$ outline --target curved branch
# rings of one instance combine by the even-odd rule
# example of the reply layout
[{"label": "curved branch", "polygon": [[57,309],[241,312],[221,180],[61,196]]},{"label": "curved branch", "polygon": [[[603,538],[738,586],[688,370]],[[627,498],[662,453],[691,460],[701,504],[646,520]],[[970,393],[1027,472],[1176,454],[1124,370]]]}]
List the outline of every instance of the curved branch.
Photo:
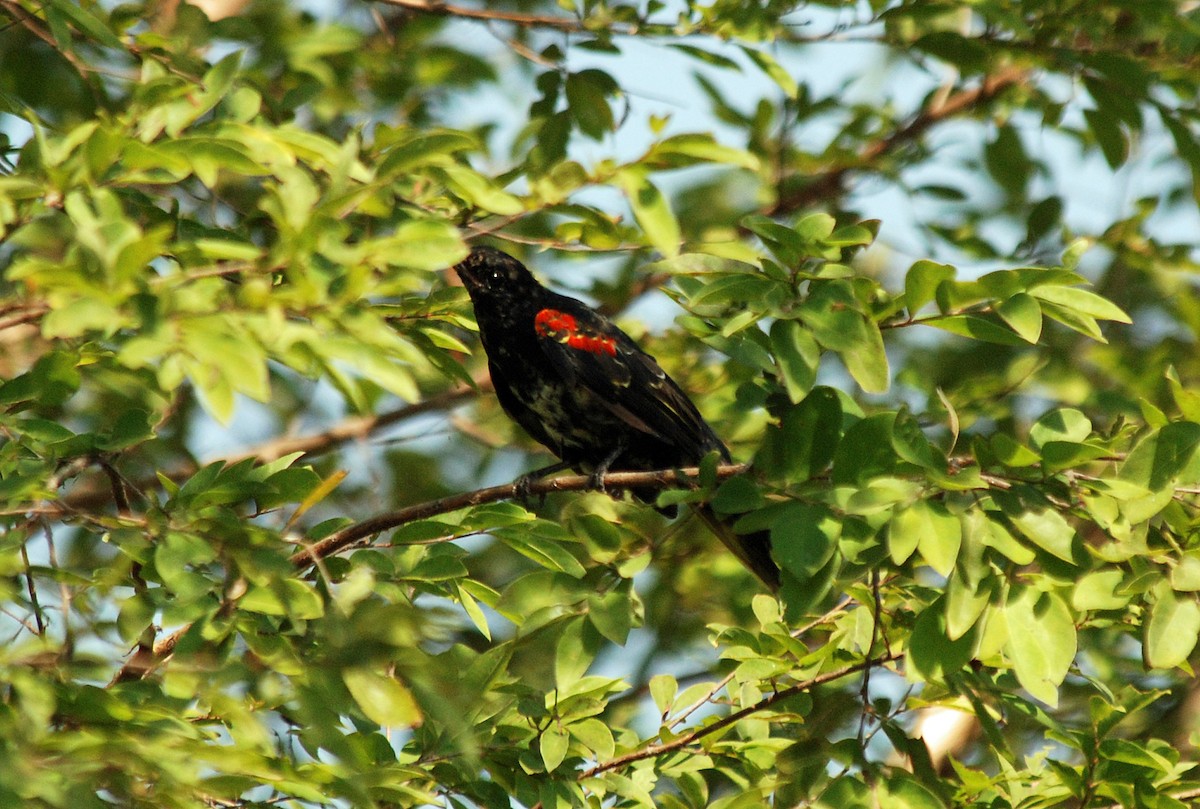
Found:
[{"label": "curved branch", "polygon": [[[490,379],[476,379],[476,387],[461,385],[425,399],[374,415],[349,418],[323,431],[305,436],[276,438],[243,452],[220,457],[209,461],[231,464],[251,458],[259,463],[269,463],[287,455],[299,452],[309,458],[332,451],[351,441],[365,439],[377,431],[413,417],[438,410],[448,409],[483,392],[491,390]],[[84,483],[69,493],[61,500],[69,509],[76,510],[94,508],[109,501],[110,492],[106,487]],[[179,484],[197,471],[197,467],[188,465],[159,473]],[[154,482],[152,478],[147,481],[147,486]]]},{"label": "curved branch", "polygon": [[811,181],[777,199],[760,213],[769,217],[804,209],[843,192],[848,175],[869,168],[871,163],[907,144],[916,141],[935,125],[960,114],[989,102],[1011,87],[1024,83],[1030,72],[1027,68],[1010,65],[986,76],[978,86],[962,90],[945,97],[935,96],[930,105],[922,110],[907,123],[886,136],[869,143],[860,150],[852,162],[815,176]]},{"label": "curved branch", "polygon": [[388,5],[392,5],[408,10],[432,15],[489,21],[509,22],[524,27],[541,27],[567,32],[582,32],[587,30],[580,20],[560,16],[540,15],[485,8],[475,9],[434,0],[376,0]]},{"label": "curved branch", "polygon": [[231,464],[247,459],[253,459],[259,463],[268,463],[287,455],[299,452],[307,456],[323,454],[352,441],[364,439],[376,431],[401,421],[426,413],[453,407],[459,403],[491,389],[490,380],[477,380],[476,387],[462,385],[414,403],[378,414],[347,419],[321,432],[306,436],[277,438],[242,453],[221,459]]},{"label": "curved branch", "polygon": [[[413,521],[475,505],[513,498],[520,494],[518,481],[512,483],[454,495],[379,515],[349,526],[292,555],[290,561],[298,569],[302,569],[339,551],[358,540]],[[607,491],[654,487],[662,489],[692,483],[700,471],[695,466],[685,469],[642,472],[610,472],[602,477],[602,482]],[[144,677],[171,655],[183,635],[192,628],[190,623],[158,641],[151,650],[140,647],[113,677],[111,685]],[[590,476],[574,475],[535,481],[526,488],[529,495],[539,495],[559,491],[582,491],[594,484]],[[748,467],[744,463],[717,466],[716,477],[721,479],[744,473]]]},{"label": "curved branch", "polygon": [[[364,538],[419,520],[469,507],[502,500],[518,498],[520,494],[520,480],[510,483],[453,495],[378,515],[351,525],[294,554],[289,561],[299,569],[327,557]],[[654,488],[661,489],[692,483],[700,471],[697,467],[683,469],[640,472],[610,472],[601,477],[605,490],[618,490]],[[573,475],[556,478],[537,480],[528,485],[526,493],[530,495],[542,495],[554,492],[586,490],[593,485],[592,477],[584,475]],[[716,467],[717,478],[722,479],[740,474],[747,470],[747,464],[729,464]]]}]

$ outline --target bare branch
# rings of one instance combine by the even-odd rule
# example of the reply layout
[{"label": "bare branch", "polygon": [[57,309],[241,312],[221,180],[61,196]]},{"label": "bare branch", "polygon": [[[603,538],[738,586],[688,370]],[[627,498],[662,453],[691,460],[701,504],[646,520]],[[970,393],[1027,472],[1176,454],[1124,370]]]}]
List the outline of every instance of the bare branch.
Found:
[{"label": "bare branch", "polygon": [[94,72],[93,68],[79,60],[75,54],[60,46],[46,24],[40,19],[27,11],[15,0],[0,0],[0,9],[4,10],[34,36],[41,40],[67,60],[82,77]]},{"label": "bare branch", "polygon": [[905,145],[916,141],[935,125],[989,102],[1011,87],[1021,84],[1028,78],[1029,72],[1025,67],[1007,66],[988,76],[976,87],[961,90],[946,97],[935,96],[929,105],[907,123],[887,136],[867,144],[851,162],[814,177],[811,181],[780,197],[760,213],[773,216],[804,209],[842,193],[849,175],[870,168],[875,161]]},{"label": "bare branch", "polygon": [[560,16],[540,15],[485,8],[475,9],[432,0],[376,0],[383,3],[408,10],[436,16],[446,16],[487,21],[506,22],[525,27],[549,28],[566,32],[581,32],[586,30],[580,20]]},{"label": "bare branch", "polygon": [[222,459],[231,464],[250,458],[260,463],[267,463],[297,452],[310,456],[325,453],[352,441],[365,439],[373,433],[388,426],[425,413],[451,408],[490,389],[490,380],[479,380],[476,387],[462,385],[420,401],[386,412],[369,416],[350,418],[324,431],[307,436],[279,438],[251,449],[244,453]]},{"label": "bare branch", "polygon": [[[729,684],[735,677],[737,671],[731,671],[727,676],[712,684],[711,688],[702,696],[666,723],[667,727],[673,729],[684,722],[690,715],[711,701],[719,691]],[[801,627],[794,629],[790,634],[794,637],[799,638],[815,627],[830,620],[853,603],[853,599],[845,597],[836,605],[820,617]]]},{"label": "bare branch", "polygon": [[15,314],[0,320],[0,331],[22,325],[34,323],[41,319],[49,311],[49,307],[44,304],[33,304]]},{"label": "bare branch", "polygon": [[[372,517],[344,528],[292,556],[290,561],[302,569],[317,560],[325,558],[362,539],[415,521],[473,506],[515,498],[520,495],[519,482],[513,482],[429,501]],[[683,469],[642,472],[610,472],[601,479],[606,490],[618,490],[654,488],[662,489],[691,483],[700,472],[697,467]],[[587,490],[592,484],[592,478],[584,474],[534,481],[527,489],[528,495],[540,495],[554,492]],[[746,472],[746,464],[718,465],[716,472],[718,480]]]},{"label": "bare branch", "polygon": [[598,764],[580,774],[579,780],[590,778],[600,773],[618,768],[630,763],[663,755],[687,746],[702,738],[717,732],[755,713],[765,710],[782,701],[820,686],[875,667],[897,659],[899,655],[895,653],[888,653],[816,677],[774,693],[754,704],[730,714],[717,721],[683,734],[666,743],[651,745]]}]

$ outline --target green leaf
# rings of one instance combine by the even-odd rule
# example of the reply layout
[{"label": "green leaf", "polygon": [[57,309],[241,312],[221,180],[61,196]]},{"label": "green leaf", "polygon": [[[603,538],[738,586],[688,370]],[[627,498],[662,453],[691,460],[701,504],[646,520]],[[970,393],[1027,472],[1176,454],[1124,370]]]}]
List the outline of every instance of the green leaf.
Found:
[{"label": "green leaf", "polygon": [[749,59],[781,88],[788,98],[795,99],[799,93],[799,87],[794,78],[769,53],[743,45],[739,46]]},{"label": "green leaf", "polygon": [[914,625],[909,644],[909,660],[912,665],[912,673],[919,674],[922,679],[940,682],[962,669],[971,660],[976,640],[973,632],[966,632],[956,639],[949,638],[946,623],[946,596],[941,596],[921,612]]},{"label": "green leaf", "polygon": [[1027,565],[1033,562],[1036,557],[1035,552],[1018,541],[998,518],[990,515],[984,524],[984,530],[981,537],[983,544],[994,549],[1017,565]]},{"label": "green leaf", "polygon": [[[73,24],[86,36],[101,43],[106,47],[122,51],[126,47],[109,25],[88,11],[83,5],[73,0],[50,0],[49,5],[54,9],[70,19]],[[69,42],[63,42],[62,45],[67,46]]]},{"label": "green leaf", "polygon": [[974,315],[948,315],[921,322],[927,325],[961,336],[1001,345],[1014,346],[1026,346],[1026,340],[988,319]]},{"label": "green leaf", "polygon": [[648,178],[644,171],[627,167],[618,172],[615,179],[624,191],[631,207],[635,219],[644,232],[651,245],[666,257],[671,258],[679,255],[682,238],[679,224],[665,196]]},{"label": "green leaf", "polygon": [[1180,484],[1190,485],[1200,481],[1200,424],[1189,422],[1172,422],[1142,438],[1122,463],[1118,475],[1119,479],[1143,486],[1153,492],[1169,490]]},{"label": "green leaf", "polygon": [[1076,534],[1074,529],[1062,514],[1056,509],[1038,492],[1030,487],[1016,487],[1010,492],[994,492],[993,496],[1004,513],[1021,534],[1036,546],[1069,563],[1075,563]]},{"label": "green leaf", "polygon": [[1069,607],[1057,594],[1039,591],[1031,587],[1016,587],[1010,594],[1004,608],[1005,617],[1009,630],[1005,650],[1012,663],[1020,683],[1031,695],[1052,707],[1058,706],[1058,689],[1069,670],[1077,649],[1076,631]]},{"label": "green leaf", "polygon": [[1080,611],[1122,609],[1128,608],[1130,597],[1118,595],[1117,590],[1123,585],[1124,573],[1118,569],[1104,569],[1090,572],[1076,582],[1072,594],[1072,606]]},{"label": "green leaf", "polygon": [[1148,668],[1167,669],[1183,665],[1188,659],[1200,638],[1200,606],[1193,595],[1178,596],[1166,582],[1162,582],[1154,589],[1154,601],[1150,609],[1149,619],[1143,621],[1143,659]]},{"label": "green leaf", "polygon": [[936,501],[918,501],[923,507],[925,514],[923,521],[927,523],[927,527],[920,536],[918,550],[928,565],[941,575],[948,576],[953,568],[958,555],[962,540],[962,526],[957,516],[949,512],[943,503]]},{"label": "green leaf", "polygon": [[798,308],[797,312],[818,343],[839,353],[849,372],[865,392],[879,393],[887,390],[890,379],[888,362],[878,324],[865,314],[849,283],[840,279],[813,283],[811,293]]},{"label": "green leaf", "polygon": [[269,615],[287,615],[299,620],[308,620],[322,617],[325,611],[323,601],[311,584],[295,579],[285,579],[273,582],[268,585],[251,585],[244,596],[238,602],[242,609]]},{"label": "green leaf", "polygon": [[834,457],[841,436],[842,414],[840,398],[834,390],[826,387],[818,387],[813,389],[801,403],[785,411],[778,426],[769,427],[765,438],[754,460],[754,466],[775,477],[797,481],[805,481],[825,470]]},{"label": "green leaf", "polygon": [[1189,551],[1180,558],[1175,566],[1170,569],[1170,582],[1173,589],[1178,592],[1195,592],[1200,591],[1200,555],[1195,551]]},{"label": "green leaf", "polygon": [[565,689],[583,677],[603,645],[603,638],[583,616],[570,618],[565,624],[558,640],[555,657],[555,681],[560,689]]},{"label": "green leaf", "polygon": [[935,501],[919,500],[897,512],[888,524],[888,547],[892,560],[900,565],[919,549],[925,562],[941,575],[947,576],[953,568],[962,540],[961,524],[956,516],[948,512],[943,504]]},{"label": "green leaf", "polygon": [[1187,421],[1200,422],[1200,393],[1185,388],[1181,382],[1175,367],[1172,365],[1167,368],[1165,375],[1177,408]]},{"label": "green leaf", "polygon": [[887,540],[887,549],[894,564],[901,565],[907,561],[916,551],[926,521],[922,519],[922,511],[916,507],[921,501],[913,504],[896,512],[888,523]]},{"label": "green leaf", "polygon": [[355,702],[368,718],[384,727],[404,728],[422,725],[423,718],[420,709],[408,688],[394,678],[366,668],[349,668],[342,671],[342,679]]},{"label": "green leaf", "polygon": [[799,322],[791,320],[777,320],[771,325],[770,334],[772,347],[784,384],[789,396],[794,403],[800,402],[808,395],[815,380],[820,357],[820,349],[816,342]]},{"label": "green leaf", "polygon": [[588,619],[600,634],[607,639],[619,645],[625,644],[633,624],[633,605],[629,592],[620,590],[612,590],[602,594],[591,594],[588,599]]},{"label": "green leaf", "polygon": [[812,578],[829,560],[836,549],[837,540],[841,533],[841,524],[832,512],[824,506],[793,502],[786,505],[770,526],[772,547],[774,556],[781,566],[802,581]]},{"label": "green leaf", "polygon": [[452,266],[466,256],[468,251],[457,228],[444,221],[423,219],[402,222],[391,236],[367,241],[362,244],[364,261],[380,267],[402,267],[428,271],[441,270]]},{"label": "green leaf", "polygon": [[936,263],[928,260],[919,260],[912,265],[905,276],[905,304],[911,318],[928,303],[934,300],[936,289],[942,282],[952,280],[956,274],[955,268],[949,265]]},{"label": "green leaf", "polygon": [[1037,453],[1018,443],[1011,437],[1004,433],[997,433],[990,438],[988,443],[991,451],[1000,462],[1009,467],[1027,467],[1038,463],[1042,459]]},{"label": "green leaf", "polygon": [[1040,285],[1030,289],[1029,294],[1038,299],[1095,319],[1114,321],[1126,324],[1132,323],[1131,317],[1119,307],[1107,299],[1087,290],[1074,287],[1054,285]]},{"label": "green leaf", "polygon": [[761,163],[758,157],[749,151],[720,144],[710,134],[684,134],[671,137],[654,144],[649,151],[645,162],[671,168],[706,163],[712,163],[727,166],[737,166],[753,171],[759,170]]},{"label": "green leaf", "polygon": [[1001,302],[996,309],[997,314],[1023,339],[1029,343],[1036,344],[1040,338],[1042,327],[1042,313],[1036,299],[1025,293],[1019,293]]},{"label": "green leaf", "polygon": [[570,740],[570,734],[555,724],[552,724],[542,731],[539,741],[539,750],[547,772],[552,772],[558,768],[565,758],[568,751]]},{"label": "green leaf", "polygon": [[615,121],[608,98],[619,91],[617,83],[606,72],[595,69],[588,69],[567,75],[565,86],[569,112],[581,131],[595,140],[600,140],[614,129]]},{"label": "green leaf", "polygon": [[612,732],[606,723],[598,719],[588,718],[570,724],[567,728],[568,732],[588,749],[594,753],[599,760],[606,760],[613,757],[615,750],[615,743]]},{"label": "green leaf", "polygon": [[1100,147],[1106,161],[1111,169],[1117,169],[1124,164],[1128,156],[1129,144],[1119,122],[1109,111],[1102,109],[1088,109],[1083,111],[1084,116]]},{"label": "green leaf", "polygon": [[1082,442],[1090,436],[1092,431],[1091,421],[1079,410],[1072,408],[1060,408],[1047,412],[1030,428],[1030,438],[1035,447],[1040,447],[1049,442]]},{"label": "green leaf", "polygon": [[666,716],[673,707],[679,684],[674,676],[663,674],[652,676],[649,682],[649,691],[661,716]]},{"label": "green leaf", "polygon": [[946,637],[953,641],[957,640],[977,625],[991,601],[992,589],[983,583],[977,588],[973,588],[966,578],[957,567],[949,577],[946,585],[945,610],[945,627]]},{"label": "green leaf", "polygon": [[502,216],[514,216],[524,211],[524,204],[520,198],[501,189],[490,179],[467,167],[454,164],[447,164],[438,167],[436,171],[442,175],[448,187],[466,202],[486,211]]}]

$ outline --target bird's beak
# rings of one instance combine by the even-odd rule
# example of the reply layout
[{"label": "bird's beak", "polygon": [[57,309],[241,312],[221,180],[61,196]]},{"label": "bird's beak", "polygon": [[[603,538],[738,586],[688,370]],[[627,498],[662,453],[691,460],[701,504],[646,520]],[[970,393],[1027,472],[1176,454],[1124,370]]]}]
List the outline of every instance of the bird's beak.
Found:
[{"label": "bird's beak", "polygon": [[469,289],[475,284],[476,279],[472,271],[472,255],[467,255],[469,256],[453,266],[452,268],[457,275],[462,285]]}]

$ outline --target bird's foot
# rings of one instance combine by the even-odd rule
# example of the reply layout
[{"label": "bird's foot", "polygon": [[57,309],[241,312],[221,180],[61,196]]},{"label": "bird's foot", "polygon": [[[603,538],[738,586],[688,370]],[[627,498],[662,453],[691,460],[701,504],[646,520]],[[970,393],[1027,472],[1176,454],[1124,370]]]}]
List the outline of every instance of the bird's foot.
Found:
[{"label": "bird's foot", "polygon": [[604,478],[613,463],[626,449],[626,444],[622,441],[598,464],[594,468],[589,475],[589,482],[588,489],[608,494]]},{"label": "bird's foot", "polygon": [[[532,485],[537,481],[549,475],[570,467],[564,461],[545,467],[533,470],[518,477],[514,482],[513,499],[527,507],[530,503]],[[538,502],[539,506],[545,502],[546,492],[540,492]]]},{"label": "bird's foot", "polygon": [[606,466],[596,468],[589,474],[588,489],[607,494],[607,490],[605,485],[604,478],[608,470]]}]

